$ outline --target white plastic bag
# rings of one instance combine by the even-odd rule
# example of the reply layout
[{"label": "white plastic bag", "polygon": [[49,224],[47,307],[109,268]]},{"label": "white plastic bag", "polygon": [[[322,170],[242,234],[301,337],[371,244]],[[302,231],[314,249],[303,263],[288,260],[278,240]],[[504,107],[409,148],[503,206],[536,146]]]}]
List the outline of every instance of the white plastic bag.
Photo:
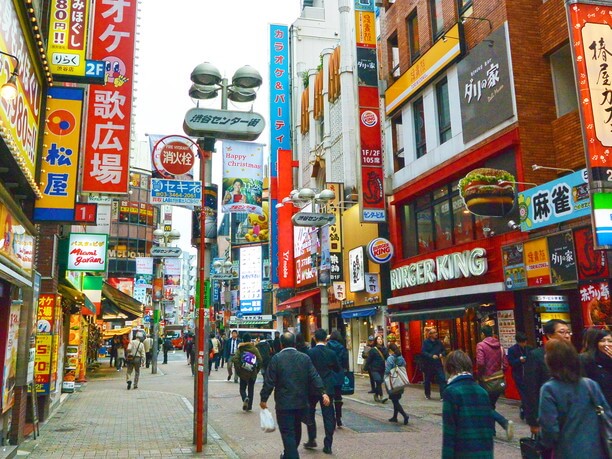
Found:
[{"label": "white plastic bag", "polygon": [[260,411],[260,421],[261,429],[265,432],[274,432],[276,427],[275,426],[275,422],[273,417],[271,413],[268,409],[264,409]]}]

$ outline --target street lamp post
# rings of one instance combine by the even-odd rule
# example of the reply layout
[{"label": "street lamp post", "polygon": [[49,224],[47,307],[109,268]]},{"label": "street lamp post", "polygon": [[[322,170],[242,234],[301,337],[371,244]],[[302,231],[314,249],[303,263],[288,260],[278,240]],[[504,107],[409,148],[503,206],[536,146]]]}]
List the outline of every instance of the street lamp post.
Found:
[{"label": "street lamp post", "polygon": [[[231,289],[231,281],[233,277],[233,272],[232,270],[233,266],[232,262],[228,259],[222,260],[223,259],[218,259],[212,264],[215,269],[215,273],[210,277],[214,280],[217,280],[219,283],[219,308],[225,307],[225,292],[223,288],[224,283],[227,282],[228,289],[232,290]],[[215,313],[220,312],[216,310]]]},{"label": "street lamp post", "polygon": [[[157,374],[157,365],[159,349],[159,332],[160,310],[160,302],[163,295],[163,288],[160,296],[159,293],[153,295],[153,329],[152,333],[153,339],[153,349],[152,370],[152,374]],[[180,233],[178,230],[174,229],[170,231],[165,231],[158,227],[157,229],[153,231],[154,241],[158,243],[160,247],[167,247],[168,244],[176,240],[180,239]],[[163,262],[164,258],[160,257],[161,262],[156,263],[155,270],[155,279],[163,278]]]},{"label": "street lamp post", "polygon": [[[262,83],[261,75],[253,68],[247,65],[240,68],[233,75],[231,85],[227,78],[223,78],[219,70],[209,62],[205,62],[196,66],[191,74],[192,85],[189,90],[189,96],[193,99],[200,100],[216,98],[220,89],[221,93],[221,110],[227,110],[228,104],[228,99],[237,102],[250,102],[256,99],[256,90]],[[203,302],[205,297],[205,281],[208,274],[207,251],[205,238],[204,194],[200,219],[200,228],[201,232],[198,263],[200,290],[200,304],[197,305],[198,313],[196,340],[198,364],[194,387],[195,411],[194,436],[197,452],[201,452],[207,438],[207,404],[205,398],[207,382],[207,377],[205,344],[206,340],[205,333],[208,328],[207,319]],[[201,158],[201,178],[203,186],[212,179],[210,167],[206,168],[205,163],[209,156],[205,157],[205,153],[212,153],[215,139],[254,140],[259,135],[247,130],[243,133],[234,131],[230,133],[220,124],[217,131],[208,129],[200,132],[186,123],[183,128],[188,135],[208,138],[197,143],[206,143],[205,140],[213,140],[211,148],[205,148]]]}]

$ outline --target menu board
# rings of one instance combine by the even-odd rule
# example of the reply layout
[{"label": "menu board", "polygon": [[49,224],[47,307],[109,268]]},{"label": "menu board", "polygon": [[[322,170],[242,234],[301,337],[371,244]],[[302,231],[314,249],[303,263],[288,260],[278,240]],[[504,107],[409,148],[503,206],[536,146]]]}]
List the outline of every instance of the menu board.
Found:
[{"label": "menu board", "polygon": [[508,348],[515,344],[516,327],[514,314],[514,310],[505,310],[501,311],[497,311],[497,315],[499,336],[499,340],[506,353]]},{"label": "menu board", "polygon": [[507,290],[513,290],[527,287],[527,278],[524,260],[524,251],[522,242],[508,246],[502,247],[502,257],[504,273],[504,281]]}]

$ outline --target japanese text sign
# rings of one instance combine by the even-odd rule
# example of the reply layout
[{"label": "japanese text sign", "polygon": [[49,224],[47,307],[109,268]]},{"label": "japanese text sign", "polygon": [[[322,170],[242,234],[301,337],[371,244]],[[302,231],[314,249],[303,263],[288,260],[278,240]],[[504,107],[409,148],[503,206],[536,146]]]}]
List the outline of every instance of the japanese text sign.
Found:
[{"label": "japanese text sign", "polygon": [[43,153],[41,173],[41,181],[44,185],[41,191],[43,196],[35,202],[34,221],[62,221],[69,222],[75,220],[75,205],[77,186],[79,155],[79,147],[81,128],[81,116],[84,94],[81,88],[51,87],[48,91],[46,125],[43,146]]},{"label": "japanese text sign", "polygon": [[131,126],[134,53],[137,1],[96,0],[93,33],[93,44],[92,55],[93,59],[106,61],[105,85],[92,87],[89,97],[87,130],[83,166],[82,191],[94,193],[124,193],[128,192],[130,135]]},{"label": "japanese text sign", "polygon": [[265,121],[262,115],[254,112],[248,112],[224,110],[204,108],[193,108],[188,110],[184,118],[183,129],[186,134],[195,137],[213,137],[217,139],[252,141],[257,139],[265,127]]},{"label": "japanese text sign", "polygon": [[[190,139],[183,136],[172,135],[160,138],[155,144],[152,149],[152,162],[159,175],[157,177],[169,179],[180,179],[184,180],[193,178],[192,171],[197,149],[197,145]],[[149,135],[150,141],[155,138],[160,137],[155,135]],[[188,173],[188,177],[184,176]]]},{"label": "japanese text sign", "polygon": [[[5,128],[0,131],[0,135],[6,144],[15,143],[11,149],[15,157],[19,159],[18,163],[21,170],[27,177],[31,184],[35,184],[35,170],[37,158],[42,87],[42,75],[38,70],[38,65],[35,65],[33,56],[34,50],[28,47],[19,18],[15,9],[15,3],[11,0],[0,0],[0,49],[19,58],[20,66],[16,82],[17,90],[17,97],[10,102],[0,98],[0,124]],[[0,55],[0,82],[6,83],[15,69],[16,62],[8,56]]]},{"label": "japanese text sign", "polygon": [[609,274],[607,251],[601,250],[594,250],[593,238],[593,234],[590,227],[575,229],[574,236],[579,280],[597,279],[608,278]]},{"label": "japanese text sign", "polygon": [[502,260],[504,272],[504,281],[507,290],[514,290],[528,287],[527,286],[527,279],[525,265],[523,257],[524,252],[523,243],[519,243],[508,246],[502,247]]},{"label": "japanese text sign", "polygon": [[591,203],[589,197],[587,169],[583,169],[576,172],[536,187],[518,193],[518,201],[521,231],[528,231],[589,215],[591,211]]},{"label": "japanese text sign", "polygon": [[295,287],[301,287],[311,285],[316,282],[316,269],[312,262],[312,242],[314,237],[316,237],[316,232],[310,227],[306,227],[294,226],[293,230],[294,232],[294,257],[295,267]]},{"label": "japanese text sign", "polygon": [[524,248],[524,256],[527,278],[527,283],[529,287],[540,286],[551,284],[550,265],[548,247],[546,238],[540,238],[534,240],[526,241],[523,246]]},{"label": "japanese text sign", "polygon": [[602,281],[600,282],[591,282],[580,285],[579,290],[584,322],[584,327],[597,326],[608,326],[612,325],[612,304],[610,296],[609,285],[608,281]]},{"label": "japanese text sign", "polygon": [[67,269],[77,271],[105,271],[107,258],[107,242],[108,236],[104,234],[71,233],[69,239],[68,260]]},{"label": "japanese text sign", "polygon": [[574,249],[574,242],[571,230],[557,234],[547,236],[550,259],[551,281],[553,285],[558,285],[568,283],[577,282],[576,259]]},{"label": "japanese text sign", "polygon": [[202,191],[201,181],[189,181],[179,180],[161,179],[151,178],[151,191],[150,200],[151,204],[164,204],[201,205]]},{"label": "japanese text sign", "polygon": [[262,288],[262,245],[255,245],[253,246],[240,248],[240,268],[239,272],[240,280],[240,312],[250,314],[262,314],[262,301],[263,297]]},{"label": "japanese text sign", "polygon": [[[275,205],[271,205],[270,210],[270,222],[269,226],[270,234],[270,251],[271,279],[278,279],[278,284],[280,288],[293,288],[295,285],[294,242],[293,226],[291,223],[291,217],[293,213],[293,206],[289,205],[285,205],[277,210]],[[292,151],[282,149],[278,151],[278,170],[277,185],[278,197],[287,197],[293,189],[292,158]],[[276,252],[274,256],[276,263],[271,255]],[[275,223],[272,223],[273,218]]]},{"label": "japanese text sign", "polygon": [[81,0],[52,0],[49,23],[48,42],[48,53],[51,57],[50,65],[51,73],[59,75],[85,76],[86,62],[85,56],[87,47],[87,37],[90,2]]}]

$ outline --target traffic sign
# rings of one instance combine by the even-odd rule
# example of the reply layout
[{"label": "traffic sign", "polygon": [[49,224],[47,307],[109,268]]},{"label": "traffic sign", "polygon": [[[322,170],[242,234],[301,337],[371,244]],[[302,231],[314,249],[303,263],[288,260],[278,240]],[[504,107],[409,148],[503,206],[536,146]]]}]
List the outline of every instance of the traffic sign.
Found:
[{"label": "traffic sign", "polygon": [[157,246],[151,248],[150,255],[153,257],[163,258],[166,257],[179,257],[182,253],[182,249],[178,247],[161,247]]}]

